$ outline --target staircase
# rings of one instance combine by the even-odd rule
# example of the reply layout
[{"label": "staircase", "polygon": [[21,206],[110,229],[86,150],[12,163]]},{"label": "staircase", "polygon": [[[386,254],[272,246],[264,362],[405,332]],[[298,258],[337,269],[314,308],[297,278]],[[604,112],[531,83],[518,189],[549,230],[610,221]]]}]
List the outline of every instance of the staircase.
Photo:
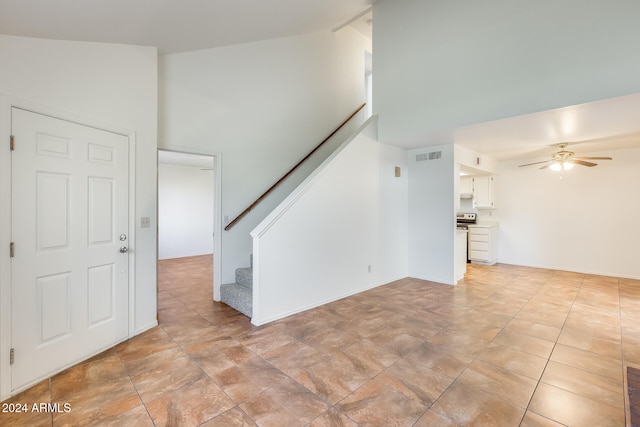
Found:
[{"label": "staircase", "polygon": [[[236,269],[235,274],[235,283],[223,284],[220,287],[220,300],[231,307],[251,318],[253,305],[253,261],[251,255],[250,267]],[[284,181],[290,176],[306,161],[314,155],[323,145],[329,141],[367,105],[363,103],[319,144],[253,202],[249,206],[230,222],[225,226],[224,230],[229,230],[258,204],[264,199]],[[336,147],[344,145],[345,140],[336,140],[333,141],[334,147],[330,150],[335,154]],[[322,159],[317,159],[317,165],[321,165],[323,160],[326,161],[328,157],[332,155],[331,153],[322,153]],[[297,177],[300,181],[298,182],[304,182],[304,177]]]},{"label": "staircase", "polygon": [[251,318],[252,316],[252,304],[253,282],[253,259],[251,255],[250,263],[250,267],[236,269],[235,274],[235,283],[225,284],[221,285],[220,289],[221,297],[221,301],[240,312]]}]

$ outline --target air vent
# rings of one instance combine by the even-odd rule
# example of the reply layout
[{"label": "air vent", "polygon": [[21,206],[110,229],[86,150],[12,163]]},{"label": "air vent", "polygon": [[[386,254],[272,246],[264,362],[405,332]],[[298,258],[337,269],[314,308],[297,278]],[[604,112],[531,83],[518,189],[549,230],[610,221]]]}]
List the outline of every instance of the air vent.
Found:
[{"label": "air vent", "polygon": [[441,151],[435,151],[433,152],[417,154],[416,157],[416,161],[420,161],[433,160],[439,159],[443,156]]}]

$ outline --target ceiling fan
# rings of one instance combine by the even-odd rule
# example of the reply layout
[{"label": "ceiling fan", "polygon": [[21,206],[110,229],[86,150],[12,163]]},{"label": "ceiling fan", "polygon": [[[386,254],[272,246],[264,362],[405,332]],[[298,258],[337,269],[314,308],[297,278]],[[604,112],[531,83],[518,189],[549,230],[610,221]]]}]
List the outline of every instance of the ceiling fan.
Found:
[{"label": "ceiling fan", "polygon": [[549,168],[555,171],[572,169],[575,164],[591,167],[597,166],[597,164],[587,160],[612,160],[612,157],[574,157],[574,152],[566,150],[568,143],[561,143],[557,146],[561,149],[551,155],[552,159],[550,160],[525,164],[518,167],[521,167],[539,164],[545,164],[539,169],[544,169]]}]

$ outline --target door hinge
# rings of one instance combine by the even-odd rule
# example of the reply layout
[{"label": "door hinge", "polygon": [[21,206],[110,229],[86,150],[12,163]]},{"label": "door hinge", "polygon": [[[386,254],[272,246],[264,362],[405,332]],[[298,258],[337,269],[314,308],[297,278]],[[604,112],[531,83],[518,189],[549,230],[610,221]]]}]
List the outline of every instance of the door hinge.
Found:
[{"label": "door hinge", "polygon": [[10,150],[13,151],[15,147],[15,139],[14,135],[11,135],[10,138]]},{"label": "door hinge", "polygon": [[15,246],[14,242],[10,242],[10,256],[12,259],[15,255]]},{"label": "door hinge", "polygon": [[10,351],[10,365],[13,365],[15,360],[15,353],[14,348],[11,348]]}]

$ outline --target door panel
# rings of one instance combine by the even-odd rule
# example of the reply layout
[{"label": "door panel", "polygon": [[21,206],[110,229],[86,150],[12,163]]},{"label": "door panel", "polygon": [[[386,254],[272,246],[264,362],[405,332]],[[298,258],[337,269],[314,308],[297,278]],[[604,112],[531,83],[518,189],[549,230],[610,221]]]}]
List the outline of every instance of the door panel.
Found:
[{"label": "door panel", "polygon": [[12,259],[12,346],[15,352],[15,361],[12,367],[12,390],[20,389],[84,359],[126,338],[128,334],[128,254],[119,252],[120,246],[128,246],[128,241],[120,241],[119,235],[128,233],[128,137],[15,108],[12,112],[12,133],[15,137],[15,149],[12,153],[12,240],[15,244],[15,255]]},{"label": "door panel", "polygon": [[113,243],[113,222],[114,210],[113,197],[114,193],[113,188],[113,180],[109,179],[90,177],[88,186],[89,204],[88,218],[89,222],[89,246]]},{"label": "door panel", "polygon": [[70,274],[67,272],[46,277],[40,277],[36,279],[37,287],[37,303],[40,303],[36,311],[40,313],[39,336],[39,340],[36,341],[37,345],[41,345],[58,338],[70,335],[71,331],[69,323],[70,315],[69,309],[70,305],[69,296]]},{"label": "door panel", "polygon": [[69,204],[69,175],[39,172],[36,172],[36,202],[37,252],[41,252],[49,250],[68,248]]},{"label": "door panel", "polygon": [[105,321],[111,320],[114,316],[113,309],[113,296],[115,289],[115,277],[113,269],[113,265],[103,265],[89,268],[88,281],[88,302],[89,326],[93,326]]}]

